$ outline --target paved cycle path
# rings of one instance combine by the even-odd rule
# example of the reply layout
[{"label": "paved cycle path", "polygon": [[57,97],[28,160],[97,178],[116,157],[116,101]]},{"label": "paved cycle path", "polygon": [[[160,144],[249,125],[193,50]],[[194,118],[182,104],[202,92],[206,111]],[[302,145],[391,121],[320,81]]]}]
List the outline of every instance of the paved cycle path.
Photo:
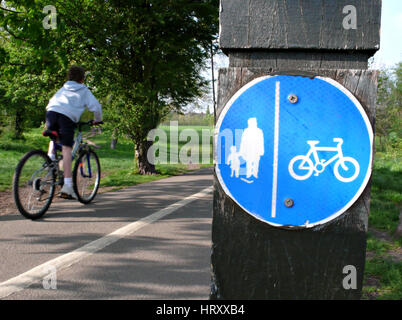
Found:
[{"label": "paved cycle path", "polygon": [[[98,195],[93,204],[85,206],[75,201],[54,203],[42,220],[30,221],[17,214],[0,217],[0,285],[10,279],[15,279],[30,270],[54,259],[67,256],[73,251],[100,239],[105,239],[116,230],[124,230],[128,227],[133,226],[131,231],[70,266],[66,263],[62,270],[56,270],[57,282],[57,290],[44,290],[41,279],[36,279],[29,288],[7,295],[4,299],[207,299],[209,294],[212,203],[212,168],[206,168],[183,175],[139,185],[113,192]],[[148,221],[149,217],[156,213],[159,220]],[[137,225],[142,223],[142,228],[137,230]]]}]

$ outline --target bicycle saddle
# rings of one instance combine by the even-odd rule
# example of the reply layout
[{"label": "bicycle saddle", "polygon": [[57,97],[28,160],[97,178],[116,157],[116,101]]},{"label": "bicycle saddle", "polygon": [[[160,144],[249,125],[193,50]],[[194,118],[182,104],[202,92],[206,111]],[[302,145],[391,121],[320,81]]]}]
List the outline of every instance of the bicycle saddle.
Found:
[{"label": "bicycle saddle", "polygon": [[321,142],[319,141],[311,140],[313,141],[307,141],[308,144],[312,146],[316,145]]},{"label": "bicycle saddle", "polygon": [[57,140],[59,137],[58,132],[56,131],[46,130],[42,132],[42,134],[44,137],[48,137],[53,140]]}]

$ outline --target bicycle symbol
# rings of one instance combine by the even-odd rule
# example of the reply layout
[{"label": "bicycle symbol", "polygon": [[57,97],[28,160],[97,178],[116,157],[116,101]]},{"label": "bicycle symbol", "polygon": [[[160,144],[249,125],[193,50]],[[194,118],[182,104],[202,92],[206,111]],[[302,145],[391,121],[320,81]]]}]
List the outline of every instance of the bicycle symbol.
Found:
[{"label": "bicycle symbol", "polygon": [[[352,157],[344,157],[342,149],[343,139],[334,137],[333,142],[338,143],[336,147],[317,147],[316,145],[320,143],[320,141],[306,141],[310,145],[310,149],[306,155],[299,155],[295,157],[290,161],[288,169],[291,176],[297,180],[306,180],[315,172],[314,176],[317,176],[323,172],[327,166],[336,160],[333,170],[335,177],[340,181],[346,183],[354,181],[357,177],[359,175],[360,169],[359,163]],[[318,151],[325,151],[338,152],[335,156],[328,160],[323,159],[319,159]],[[345,177],[340,174],[340,166],[345,172],[354,169],[353,175],[349,177]],[[313,155],[314,162],[309,158]],[[295,171],[296,168],[297,174]]]}]

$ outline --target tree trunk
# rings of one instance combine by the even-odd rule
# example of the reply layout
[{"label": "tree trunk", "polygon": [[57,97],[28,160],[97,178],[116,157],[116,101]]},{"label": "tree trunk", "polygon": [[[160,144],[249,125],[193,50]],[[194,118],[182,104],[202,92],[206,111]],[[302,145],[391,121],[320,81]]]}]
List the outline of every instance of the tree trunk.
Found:
[{"label": "tree trunk", "polygon": [[396,236],[398,237],[402,237],[402,210],[400,210],[399,223],[399,224],[395,233]]},{"label": "tree trunk", "polygon": [[159,173],[156,170],[153,159],[154,159],[153,155],[148,156],[148,151],[151,147],[153,145],[153,141],[143,141],[139,143],[135,143],[135,150],[138,169],[139,173],[142,175],[151,175]]},{"label": "tree trunk", "polygon": [[117,138],[112,138],[111,142],[110,147],[112,150],[116,149],[116,147],[118,140]]},{"label": "tree trunk", "polygon": [[113,130],[112,138],[110,146],[110,147],[113,151],[116,147],[118,140],[116,129]]},{"label": "tree trunk", "polygon": [[23,123],[23,116],[24,110],[21,108],[17,108],[15,117],[14,130],[14,135],[16,139],[22,139],[23,137],[23,130],[24,132]]}]

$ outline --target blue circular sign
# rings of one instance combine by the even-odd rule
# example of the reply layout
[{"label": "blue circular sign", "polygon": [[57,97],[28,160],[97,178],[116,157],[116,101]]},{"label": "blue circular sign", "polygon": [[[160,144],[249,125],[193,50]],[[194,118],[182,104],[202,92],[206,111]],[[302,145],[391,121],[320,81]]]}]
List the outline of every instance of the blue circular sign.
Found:
[{"label": "blue circular sign", "polygon": [[369,119],[359,101],[346,89],[337,82],[328,78],[278,75],[259,78],[251,82],[238,91],[225,106],[218,119],[215,134],[216,157],[215,162],[218,181],[228,196],[247,212],[256,218],[273,226],[286,227],[311,227],[329,222],[343,213],[357,200],[365,188],[370,178],[373,152],[373,133]]}]

